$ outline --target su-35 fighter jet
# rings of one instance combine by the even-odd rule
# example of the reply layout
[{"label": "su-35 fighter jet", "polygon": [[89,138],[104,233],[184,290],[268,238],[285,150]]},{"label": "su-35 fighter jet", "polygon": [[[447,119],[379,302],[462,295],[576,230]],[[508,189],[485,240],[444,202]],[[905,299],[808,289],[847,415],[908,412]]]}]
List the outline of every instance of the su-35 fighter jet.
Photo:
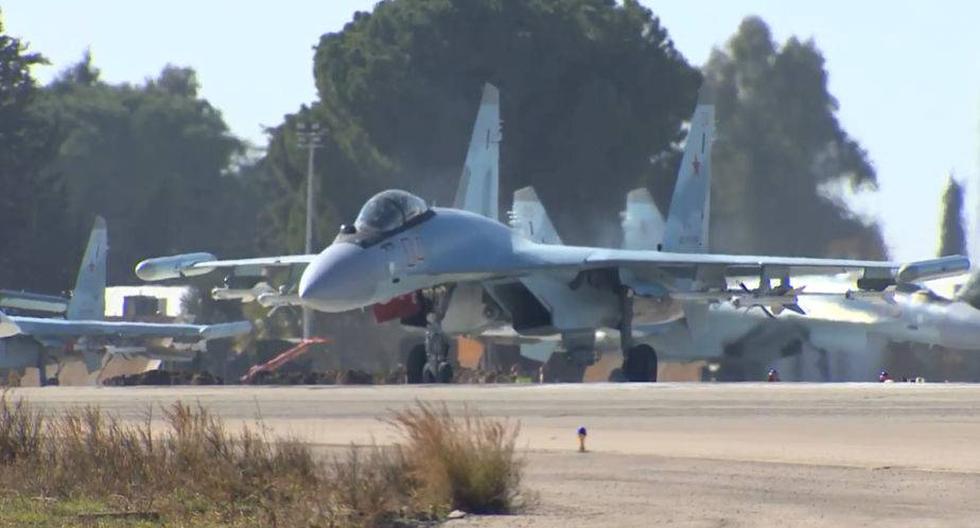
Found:
[{"label": "su-35 fighter jet", "polygon": [[[161,280],[205,273],[218,268],[253,268],[257,266],[304,266],[298,289],[302,304],[323,312],[340,312],[374,306],[375,313],[426,329],[426,344],[413,350],[406,363],[409,381],[449,382],[453,376],[448,354],[448,335],[477,335],[505,324],[521,335],[561,335],[562,350],[573,362],[594,362],[596,329],[617,329],[630,379],[650,379],[649,366],[656,358],[652,347],[633,344],[633,325],[664,323],[684,318],[686,303],[729,301],[736,295],[751,295],[757,304],[790,305],[796,302],[790,279],[800,273],[834,274],[850,270],[859,272],[858,289],[881,289],[894,284],[903,276],[894,262],[702,253],[708,228],[697,208],[685,208],[692,213],[676,220],[659,251],[625,250],[555,245],[538,242],[498,220],[497,186],[500,131],[498,90],[486,85],[453,208],[431,207],[421,198],[403,190],[385,190],[367,201],[352,224],[342,226],[335,240],[319,254],[222,261],[201,253],[152,259],[139,263],[135,273],[145,280]],[[681,178],[704,178],[710,166],[710,132],[713,128],[713,107],[701,106],[694,115],[682,164]],[[752,292],[729,291],[728,276],[760,276],[762,285]],[[674,203],[707,203],[703,196],[675,194]],[[770,278],[780,280],[779,286],[769,286]]]},{"label": "su-35 fighter jet", "polygon": [[207,325],[105,321],[106,258],[108,247],[107,227],[104,220],[98,216],[91,233],[71,298],[67,303],[64,319],[8,315],[0,311],[0,368],[7,369],[39,368],[41,386],[47,382],[45,371],[49,362],[60,366],[63,359],[80,356],[90,372],[102,367],[103,354],[146,357],[152,359],[191,361],[196,353],[203,350],[207,340],[233,337],[251,332],[251,324],[247,321]]}]

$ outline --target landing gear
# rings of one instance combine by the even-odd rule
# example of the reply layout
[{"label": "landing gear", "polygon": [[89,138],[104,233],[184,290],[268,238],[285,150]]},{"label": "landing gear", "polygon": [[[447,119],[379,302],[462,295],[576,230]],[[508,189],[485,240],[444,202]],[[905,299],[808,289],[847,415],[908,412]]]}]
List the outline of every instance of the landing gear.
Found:
[{"label": "landing gear", "polygon": [[453,369],[452,364],[446,361],[439,364],[437,371],[436,379],[438,383],[447,384],[453,382]]},{"label": "landing gear", "polygon": [[419,344],[412,347],[408,355],[406,362],[406,384],[416,384],[423,383],[423,379],[427,359],[426,348],[424,344]]},{"label": "landing gear", "polygon": [[620,339],[623,358],[623,364],[621,370],[622,378],[629,382],[655,382],[657,378],[658,359],[655,350],[647,344],[634,345],[632,331],[633,305],[633,293],[629,288],[624,288],[620,295],[622,319],[620,325]]},{"label": "landing gear", "polygon": [[426,362],[423,367],[421,374],[421,382],[427,384],[436,383],[447,384],[453,382],[453,368],[451,364],[448,360],[443,360],[436,362]]},{"label": "landing gear", "polygon": [[622,371],[623,376],[627,382],[653,382],[657,381],[657,376],[658,358],[654,349],[647,344],[642,344],[631,347],[625,353]]},{"label": "landing gear", "polygon": [[441,316],[434,311],[427,316],[428,323],[426,331],[425,343],[426,361],[423,372],[423,383],[448,383],[452,382],[453,371],[449,359],[449,343],[448,338],[441,329]]},{"label": "landing gear", "polygon": [[39,387],[44,387],[48,385],[48,381],[46,369],[47,359],[47,352],[44,346],[40,344],[36,356],[36,366],[38,370],[39,382]]},{"label": "landing gear", "polygon": [[425,344],[412,347],[406,362],[406,382],[410,384],[421,383],[451,383],[453,379],[453,368],[449,358],[449,339],[441,328],[441,322],[444,317],[452,291],[451,288],[437,292],[437,299],[431,312],[426,315],[426,325]]}]

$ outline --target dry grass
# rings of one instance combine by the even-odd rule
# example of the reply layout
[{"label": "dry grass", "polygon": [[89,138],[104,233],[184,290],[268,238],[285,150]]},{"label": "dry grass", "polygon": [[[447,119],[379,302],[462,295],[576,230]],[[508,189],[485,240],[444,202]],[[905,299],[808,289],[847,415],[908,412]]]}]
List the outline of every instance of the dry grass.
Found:
[{"label": "dry grass", "polygon": [[416,483],[417,500],[427,507],[449,504],[453,508],[475,513],[509,513],[515,509],[519,495],[524,463],[515,453],[515,442],[520,429],[518,425],[485,418],[467,408],[461,419],[453,417],[445,405],[439,406],[418,402],[415,407],[396,413],[392,421],[402,434],[404,441],[400,448],[410,475]]},{"label": "dry grass", "polygon": [[455,419],[444,406],[436,407],[423,403],[393,416],[392,423],[403,435],[403,441],[392,448],[353,448],[329,461],[313,455],[309,446],[292,440],[270,438],[260,424],[233,434],[204,408],[176,403],[163,411],[164,430],[153,432],[150,411],[141,423],[124,422],[96,408],[84,408],[50,416],[22,401],[11,402],[6,393],[0,393],[0,507],[39,497],[42,511],[49,502],[63,504],[94,503],[114,512],[154,512],[168,524],[184,526],[282,526],[381,527],[437,519],[452,509],[483,513],[511,512],[517,501],[523,464],[513,450],[518,428],[468,412]]}]

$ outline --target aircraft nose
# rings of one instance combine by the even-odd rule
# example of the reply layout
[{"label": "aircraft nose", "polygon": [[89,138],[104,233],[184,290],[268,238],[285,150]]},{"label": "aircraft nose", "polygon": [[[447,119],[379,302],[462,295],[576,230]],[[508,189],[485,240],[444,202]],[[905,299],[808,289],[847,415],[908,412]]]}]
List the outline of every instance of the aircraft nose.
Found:
[{"label": "aircraft nose", "polygon": [[372,304],[378,278],[371,258],[367,251],[356,244],[342,242],[332,244],[314,258],[304,271],[300,280],[298,293],[303,303],[317,310],[327,312],[341,312],[359,308]]}]

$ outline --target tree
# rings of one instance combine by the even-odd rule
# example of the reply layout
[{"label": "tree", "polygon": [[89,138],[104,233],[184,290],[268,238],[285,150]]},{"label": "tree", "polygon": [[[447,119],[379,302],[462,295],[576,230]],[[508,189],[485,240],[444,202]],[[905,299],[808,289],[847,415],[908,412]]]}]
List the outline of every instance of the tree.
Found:
[{"label": "tree", "polygon": [[963,221],[964,187],[950,175],[948,179],[942,200],[942,218],[940,228],[940,241],[938,251],[938,256],[967,255],[966,239]]},{"label": "tree", "polygon": [[[669,186],[675,167],[669,160],[683,134],[682,125],[693,109],[701,75],[676,50],[658,19],[635,0],[619,3],[608,0],[475,0],[471,1],[405,0],[379,3],[372,13],[358,13],[342,32],[323,35],[316,50],[314,71],[319,101],[286,119],[274,132],[269,149],[269,170],[294,202],[277,213],[280,234],[300,230],[302,216],[289,217],[291,211],[302,210],[305,154],[296,147],[292,130],[297,119],[316,118],[327,132],[326,147],[318,152],[319,177],[323,180],[320,242],[335,231],[337,222],[350,220],[367,197],[387,187],[404,187],[442,205],[451,201],[460,173],[483,82],[492,82],[502,89],[503,134],[501,172],[503,198],[520,186],[535,184],[566,240],[597,242],[618,238],[617,215],[627,190],[644,181]],[[299,237],[290,237],[290,250],[298,250]]]},{"label": "tree", "polygon": [[232,164],[243,151],[243,143],[230,135],[219,111],[198,96],[197,76],[192,69],[166,65],[157,78],[148,80],[144,85],[113,85],[103,82],[87,53],[79,63],[67,69],[45,89],[36,106],[58,129],[60,146],[57,157],[44,169],[47,177],[65,187],[65,214],[77,233],[84,233],[97,213],[106,217],[111,236],[110,281],[116,283],[133,281],[132,267],[141,258],[204,249],[226,254],[252,252],[256,204],[247,190],[248,182],[235,176]]},{"label": "tree", "polygon": [[749,16],[723,49],[714,50],[704,70],[706,85],[717,106],[718,134],[714,157],[712,250],[730,252],[817,256],[884,257],[886,252],[878,227],[858,219],[839,198],[830,195],[827,188],[842,183],[851,188],[876,188],[875,170],[862,147],[843,130],[835,115],[839,104],[829,92],[823,57],[813,40],[803,42],[794,37],[777,47],[764,20]]},{"label": "tree", "polygon": [[55,291],[65,286],[51,287],[51,282],[63,285],[70,273],[61,265],[59,257],[65,240],[62,221],[63,193],[59,185],[41,175],[41,169],[52,157],[57,146],[53,127],[33,110],[40,90],[30,73],[31,66],[47,62],[40,54],[27,51],[26,45],[19,39],[6,34],[0,17],[0,287]]}]

